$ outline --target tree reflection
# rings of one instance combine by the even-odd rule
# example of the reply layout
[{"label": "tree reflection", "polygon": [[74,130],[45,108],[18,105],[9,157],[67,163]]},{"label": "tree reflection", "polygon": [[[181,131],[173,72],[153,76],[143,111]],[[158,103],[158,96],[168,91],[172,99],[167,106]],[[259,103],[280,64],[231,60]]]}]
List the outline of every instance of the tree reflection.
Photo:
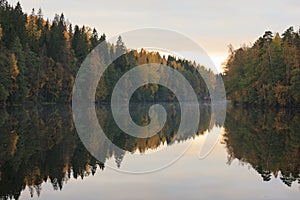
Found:
[{"label": "tree reflection", "polygon": [[300,115],[299,111],[283,109],[273,110],[248,109],[236,107],[230,107],[228,110],[225,125],[225,129],[226,131],[224,141],[227,147],[228,155],[228,163],[230,164],[235,158],[244,164],[250,164],[262,177],[264,181],[270,181],[272,176],[279,177],[286,185],[291,186],[294,181],[298,181],[300,184],[300,131]]},{"label": "tree reflection", "polygon": [[104,168],[103,164],[96,161],[85,149],[80,142],[76,134],[69,109],[67,108],[58,109],[54,107],[44,107],[40,109],[34,108],[26,109],[20,108],[9,110],[1,110],[0,123],[1,130],[0,139],[0,173],[1,177],[0,182],[0,196],[5,199],[12,198],[18,199],[20,193],[28,185],[32,196],[35,190],[38,196],[41,190],[41,184],[47,181],[51,182],[55,190],[62,189],[64,183],[72,177],[77,178],[86,176],[90,174],[94,174],[97,167]]},{"label": "tree reflection", "polygon": [[[95,174],[97,169],[104,169],[104,164],[96,160],[85,148],[78,137],[73,121],[71,110],[68,106],[41,106],[43,107],[15,108],[0,111],[0,117],[0,198],[7,199],[18,199],[21,193],[27,186],[30,190],[31,196],[36,195],[40,195],[43,182],[50,182],[55,190],[61,190],[66,182],[72,178],[76,179]],[[176,135],[176,131],[180,122],[180,108],[175,104],[166,104],[165,107],[168,113],[168,119],[162,131],[150,138],[144,139],[135,138],[125,134],[115,125],[111,112],[108,106],[98,106],[96,110],[100,123],[104,128],[108,138],[124,150],[122,151],[106,146],[100,147],[107,159],[114,157],[117,167],[120,167],[123,158],[126,152],[134,152],[138,151],[144,153],[149,149],[155,149],[164,144],[170,145],[172,140]],[[135,104],[131,109],[133,119],[140,125],[149,123],[147,111],[149,105],[139,105]],[[198,134],[201,134],[208,129],[210,120],[210,106],[201,107],[201,118]],[[176,137],[176,141],[183,141],[196,136],[194,135],[181,135]]]}]

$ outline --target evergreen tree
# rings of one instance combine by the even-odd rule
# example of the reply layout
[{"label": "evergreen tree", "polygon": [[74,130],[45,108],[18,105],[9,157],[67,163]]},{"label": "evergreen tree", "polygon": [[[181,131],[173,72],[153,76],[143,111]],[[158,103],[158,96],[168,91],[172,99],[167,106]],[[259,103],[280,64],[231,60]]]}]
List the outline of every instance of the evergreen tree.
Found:
[{"label": "evergreen tree", "polygon": [[78,60],[78,63],[81,64],[87,55],[89,51],[88,42],[87,36],[85,32],[85,27],[83,26],[80,30],[79,26],[76,25],[74,30],[74,34],[72,40],[72,48],[74,51],[75,55]]},{"label": "evergreen tree", "polygon": [[17,96],[17,92],[19,88],[18,81],[17,83],[17,78],[19,74],[19,69],[17,64],[17,60],[15,55],[13,52],[10,56],[10,74],[9,72],[10,78],[10,80],[9,95],[10,93],[9,100],[12,105],[15,99],[14,97]]},{"label": "evergreen tree", "polygon": [[42,30],[39,30],[38,22],[38,20],[40,24],[41,23],[37,16],[34,13],[34,9],[32,13],[32,14],[27,17],[26,29],[27,37],[27,44],[31,46],[29,47],[36,52],[40,51],[39,50],[39,40],[41,36]]},{"label": "evergreen tree", "polygon": [[299,33],[293,31],[292,26],[283,33],[281,38],[277,32],[274,38],[272,32],[268,31],[254,43],[254,45],[250,47],[243,47],[232,51],[227,61],[224,75],[227,95],[233,102],[249,104],[273,106],[300,106],[296,93],[299,89],[299,85],[294,84],[298,81],[297,69],[299,69],[299,59],[300,52],[296,45],[299,37]]},{"label": "evergreen tree", "polygon": [[8,97],[9,96],[10,84],[11,83],[10,76],[9,57],[6,49],[3,48],[0,43],[0,51],[4,53],[1,53],[0,56],[0,104],[1,106],[5,105]]},{"label": "evergreen tree", "polygon": [[91,42],[91,47],[92,49],[96,47],[99,43],[99,37],[96,29],[93,29],[92,35],[90,40]]},{"label": "evergreen tree", "polygon": [[17,85],[18,85],[18,89],[12,97],[11,95],[11,99],[14,101],[19,102],[23,102],[27,96],[28,91],[27,87],[27,83],[25,71],[27,70],[25,64],[25,57],[24,53],[23,48],[18,37],[16,37],[12,45],[11,50],[17,62],[18,71],[18,75],[15,80]]},{"label": "evergreen tree", "polygon": [[[92,29],[88,27],[75,25],[73,30],[72,24],[67,23],[63,14],[55,16],[51,23],[43,18],[42,9],[38,10],[37,15],[34,8],[29,16],[23,12],[19,3],[14,7],[10,6],[6,0],[0,0],[0,73],[0,88],[1,96],[0,100],[1,104],[19,104],[25,102],[61,102],[70,103],[76,74],[81,64],[88,54],[93,49],[99,44],[103,45],[103,49],[99,57],[101,64],[107,64],[114,61],[105,72],[105,76],[100,80],[96,95],[97,101],[110,101],[112,91],[116,83],[124,73],[138,65],[144,64],[155,63],[167,64],[181,73],[187,78],[195,89],[199,99],[209,99],[208,91],[203,80],[195,70],[196,64],[182,59],[178,59],[174,57],[162,58],[158,52],[148,52],[144,50],[138,51],[128,51],[121,37],[118,37],[116,44],[107,43],[105,34],[99,35],[96,29]],[[137,91],[133,99],[135,101],[172,101],[176,100],[175,95],[165,88],[154,84],[144,85],[141,90]],[[216,78],[213,74],[205,69],[198,66],[207,77],[214,83],[216,83]],[[172,81],[172,77],[167,77],[167,81]]]}]

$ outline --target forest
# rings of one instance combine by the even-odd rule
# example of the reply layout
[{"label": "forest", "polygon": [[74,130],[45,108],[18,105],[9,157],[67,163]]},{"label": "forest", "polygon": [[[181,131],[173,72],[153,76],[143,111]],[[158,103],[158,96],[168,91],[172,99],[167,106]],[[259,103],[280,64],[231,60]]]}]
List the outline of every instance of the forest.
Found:
[{"label": "forest", "polygon": [[[104,42],[108,49],[104,52],[107,62],[117,54],[124,54],[112,62],[99,82],[95,101],[109,102],[115,84],[124,73],[136,66],[149,63],[160,63],[171,67],[182,73],[192,86],[199,100],[210,100],[210,95],[206,85],[196,69],[200,70],[202,76],[208,77],[214,89],[211,93],[218,93],[219,84],[224,80],[227,98],[234,103],[252,105],[290,107],[300,107],[300,33],[291,27],[282,34],[267,31],[252,45],[244,45],[237,49],[229,46],[230,53],[225,66],[223,74],[215,74],[203,66],[194,62],[171,56],[163,56],[156,52],[149,52],[143,49],[139,51],[132,49],[127,49],[124,41],[119,37],[115,44],[107,42],[105,33],[99,34],[97,30],[86,26],[72,25],[63,14],[55,16],[53,20],[44,19],[41,8],[28,14],[23,12],[19,2],[13,7],[5,0],[0,0],[0,106],[34,103],[71,103],[72,90],[78,69],[88,54],[99,44]],[[153,84],[147,84],[134,94],[132,101],[144,102],[149,101],[176,101],[175,96],[166,88]]]},{"label": "forest", "polygon": [[281,36],[278,32],[274,35],[271,31],[266,31],[263,36],[258,39],[252,46],[243,45],[241,48],[234,50],[232,46],[229,47],[230,54],[225,67],[224,77],[224,81],[226,89],[227,97],[229,99],[234,103],[253,105],[277,107],[300,107],[300,30],[294,31],[293,27],[289,27]]},{"label": "forest", "polygon": [[[99,81],[98,88],[96,95],[96,101],[109,101],[112,91],[117,80],[127,71],[138,65],[149,63],[157,63],[169,66],[179,71],[190,82],[200,100],[209,100],[209,94],[205,83],[195,68],[201,71],[203,75],[208,77],[215,86],[221,81],[221,74],[216,75],[211,71],[200,65],[193,62],[171,56],[162,56],[157,52],[149,52],[145,50],[138,51],[131,49],[127,49],[120,36],[115,44],[107,43],[105,34],[99,34],[95,28],[93,29],[87,26],[74,26],[65,18],[64,14],[56,15],[53,20],[44,20],[41,8],[37,12],[33,9],[30,15],[23,12],[19,2],[14,6],[9,5],[6,0],[0,0],[0,103],[2,106],[9,105],[16,105],[32,103],[71,103],[72,91],[77,72],[85,58],[96,46],[102,42],[108,47],[103,53],[107,62],[116,54],[123,55],[113,62],[107,69],[103,78]],[[132,101],[172,101],[176,100],[173,94],[163,87],[154,84],[144,85],[140,92],[135,93]]]},{"label": "forest", "polygon": [[[300,183],[300,140],[299,125],[300,115],[299,111],[300,103],[300,30],[295,31],[292,26],[281,34],[268,31],[253,44],[236,49],[229,47],[229,56],[225,64],[224,73],[216,74],[200,64],[173,56],[164,56],[157,52],[126,48],[126,42],[120,37],[113,43],[108,42],[105,34],[87,26],[73,25],[63,14],[57,15],[51,20],[45,19],[41,9],[34,10],[29,14],[23,12],[21,4],[11,5],[5,0],[0,0],[0,171],[0,199],[18,199],[22,191],[29,187],[31,195],[40,195],[44,182],[50,182],[55,190],[61,189],[71,179],[84,178],[104,169],[105,164],[98,161],[86,149],[76,131],[70,106],[72,99],[72,90],[78,70],[89,53],[102,42],[106,45],[105,58],[110,65],[99,82],[95,98],[97,104],[96,113],[100,124],[109,139],[123,150],[119,151],[112,146],[100,146],[105,160],[114,159],[117,167],[121,167],[125,153],[139,152],[143,154],[148,150],[155,150],[163,144],[171,145],[176,142],[182,142],[201,135],[212,128],[210,124],[212,113],[209,103],[200,108],[201,113],[198,132],[194,135],[176,134],[181,118],[181,111],[175,95],[167,88],[154,84],[148,84],[136,90],[131,100],[130,111],[135,122],[142,126],[149,124],[150,119],[147,113],[151,102],[161,101],[168,112],[166,124],[159,133],[149,138],[137,138],[123,133],[114,120],[108,103],[115,85],[122,75],[138,65],[156,63],[166,65],[180,72],[190,83],[200,101],[210,101],[210,96],[218,92],[223,78],[226,88],[227,98],[241,107],[228,106],[224,128],[223,143],[226,147],[229,165],[236,159],[243,165],[250,166],[259,173],[264,181],[269,181],[274,177],[278,177],[289,187],[295,182]],[[213,89],[209,93],[205,81],[196,70],[209,79]],[[218,116],[214,116],[213,126],[222,126]],[[123,55],[113,62],[112,58],[121,54]],[[297,109],[286,109],[282,107],[291,107]],[[43,105],[45,104],[63,104],[61,105]],[[141,105],[134,102],[145,103]]]}]

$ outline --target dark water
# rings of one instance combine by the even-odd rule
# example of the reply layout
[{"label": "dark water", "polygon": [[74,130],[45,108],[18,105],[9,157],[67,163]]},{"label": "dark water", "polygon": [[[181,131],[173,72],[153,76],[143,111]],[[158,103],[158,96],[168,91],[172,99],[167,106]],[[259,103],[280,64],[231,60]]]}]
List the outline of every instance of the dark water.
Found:
[{"label": "dark water", "polygon": [[[300,113],[296,110],[278,109],[248,109],[229,106],[224,127],[218,120],[216,116],[211,124],[211,110],[209,105],[201,107],[201,116],[197,134],[191,135],[179,135],[175,134],[180,122],[180,107],[176,104],[164,104],[168,114],[167,121],[163,129],[155,136],[145,139],[132,137],[123,133],[115,124],[109,106],[97,106],[97,112],[99,123],[109,139],[124,150],[117,150],[110,146],[104,145],[99,147],[105,157],[105,162],[99,162],[86,150],[77,133],[74,125],[70,106],[49,106],[22,108],[9,108],[0,112],[0,196],[4,199],[14,198],[19,199],[299,199],[300,193]],[[140,164],[139,159],[143,159],[146,155],[156,152],[149,160],[153,163],[158,162],[158,156],[167,159],[175,152],[190,145],[186,153],[175,163],[154,173],[135,175],[120,172],[114,169],[125,170],[131,167],[138,168]],[[200,148],[208,134],[213,134],[219,131],[223,134],[213,150],[205,159],[198,159]],[[130,108],[133,120],[140,125],[149,125],[148,105],[132,104]]]}]

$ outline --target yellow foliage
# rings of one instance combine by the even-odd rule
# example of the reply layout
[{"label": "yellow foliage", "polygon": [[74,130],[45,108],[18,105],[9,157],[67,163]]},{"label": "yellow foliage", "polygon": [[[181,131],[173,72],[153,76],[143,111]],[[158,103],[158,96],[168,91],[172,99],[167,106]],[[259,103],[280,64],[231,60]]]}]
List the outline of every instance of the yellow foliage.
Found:
[{"label": "yellow foliage", "polygon": [[13,156],[17,149],[17,145],[19,137],[16,132],[17,131],[13,131],[12,133],[13,135],[11,139],[11,147],[10,152],[11,156]]},{"label": "yellow foliage", "polygon": [[284,86],[278,83],[274,88],[275,98],[276,96],[277,102],[281,105],[286,105],[288,103],[289,99],[289,94],[288,87],[286,86]]},{"label": "yellow foliage", "polygon": [[14,53],[12,53],[11,56],[11,68],[12,72],[11,77],[13,80],[17,80],[16,79],[19,73],[19,70],[17,64],[17,60]]},{"label": "yellow foliage", "polygon": [[30,36],[38,40],[41,36],[41,30],[38,30],[38,27],[36,23],[37,17],[35,16],[30,16],[32,15],[28,16],[26,25],[25,26],[27,31]]},{"label": "yellow foliage", "polygon": [[68,32],[66,31],[64,31],[64,36],[66,40],[66,41],[70,41],[70,36]]},{"label": "yellow foliage", "polygon": [[0,23],[0,41],[2,37],[2,28]]}]

